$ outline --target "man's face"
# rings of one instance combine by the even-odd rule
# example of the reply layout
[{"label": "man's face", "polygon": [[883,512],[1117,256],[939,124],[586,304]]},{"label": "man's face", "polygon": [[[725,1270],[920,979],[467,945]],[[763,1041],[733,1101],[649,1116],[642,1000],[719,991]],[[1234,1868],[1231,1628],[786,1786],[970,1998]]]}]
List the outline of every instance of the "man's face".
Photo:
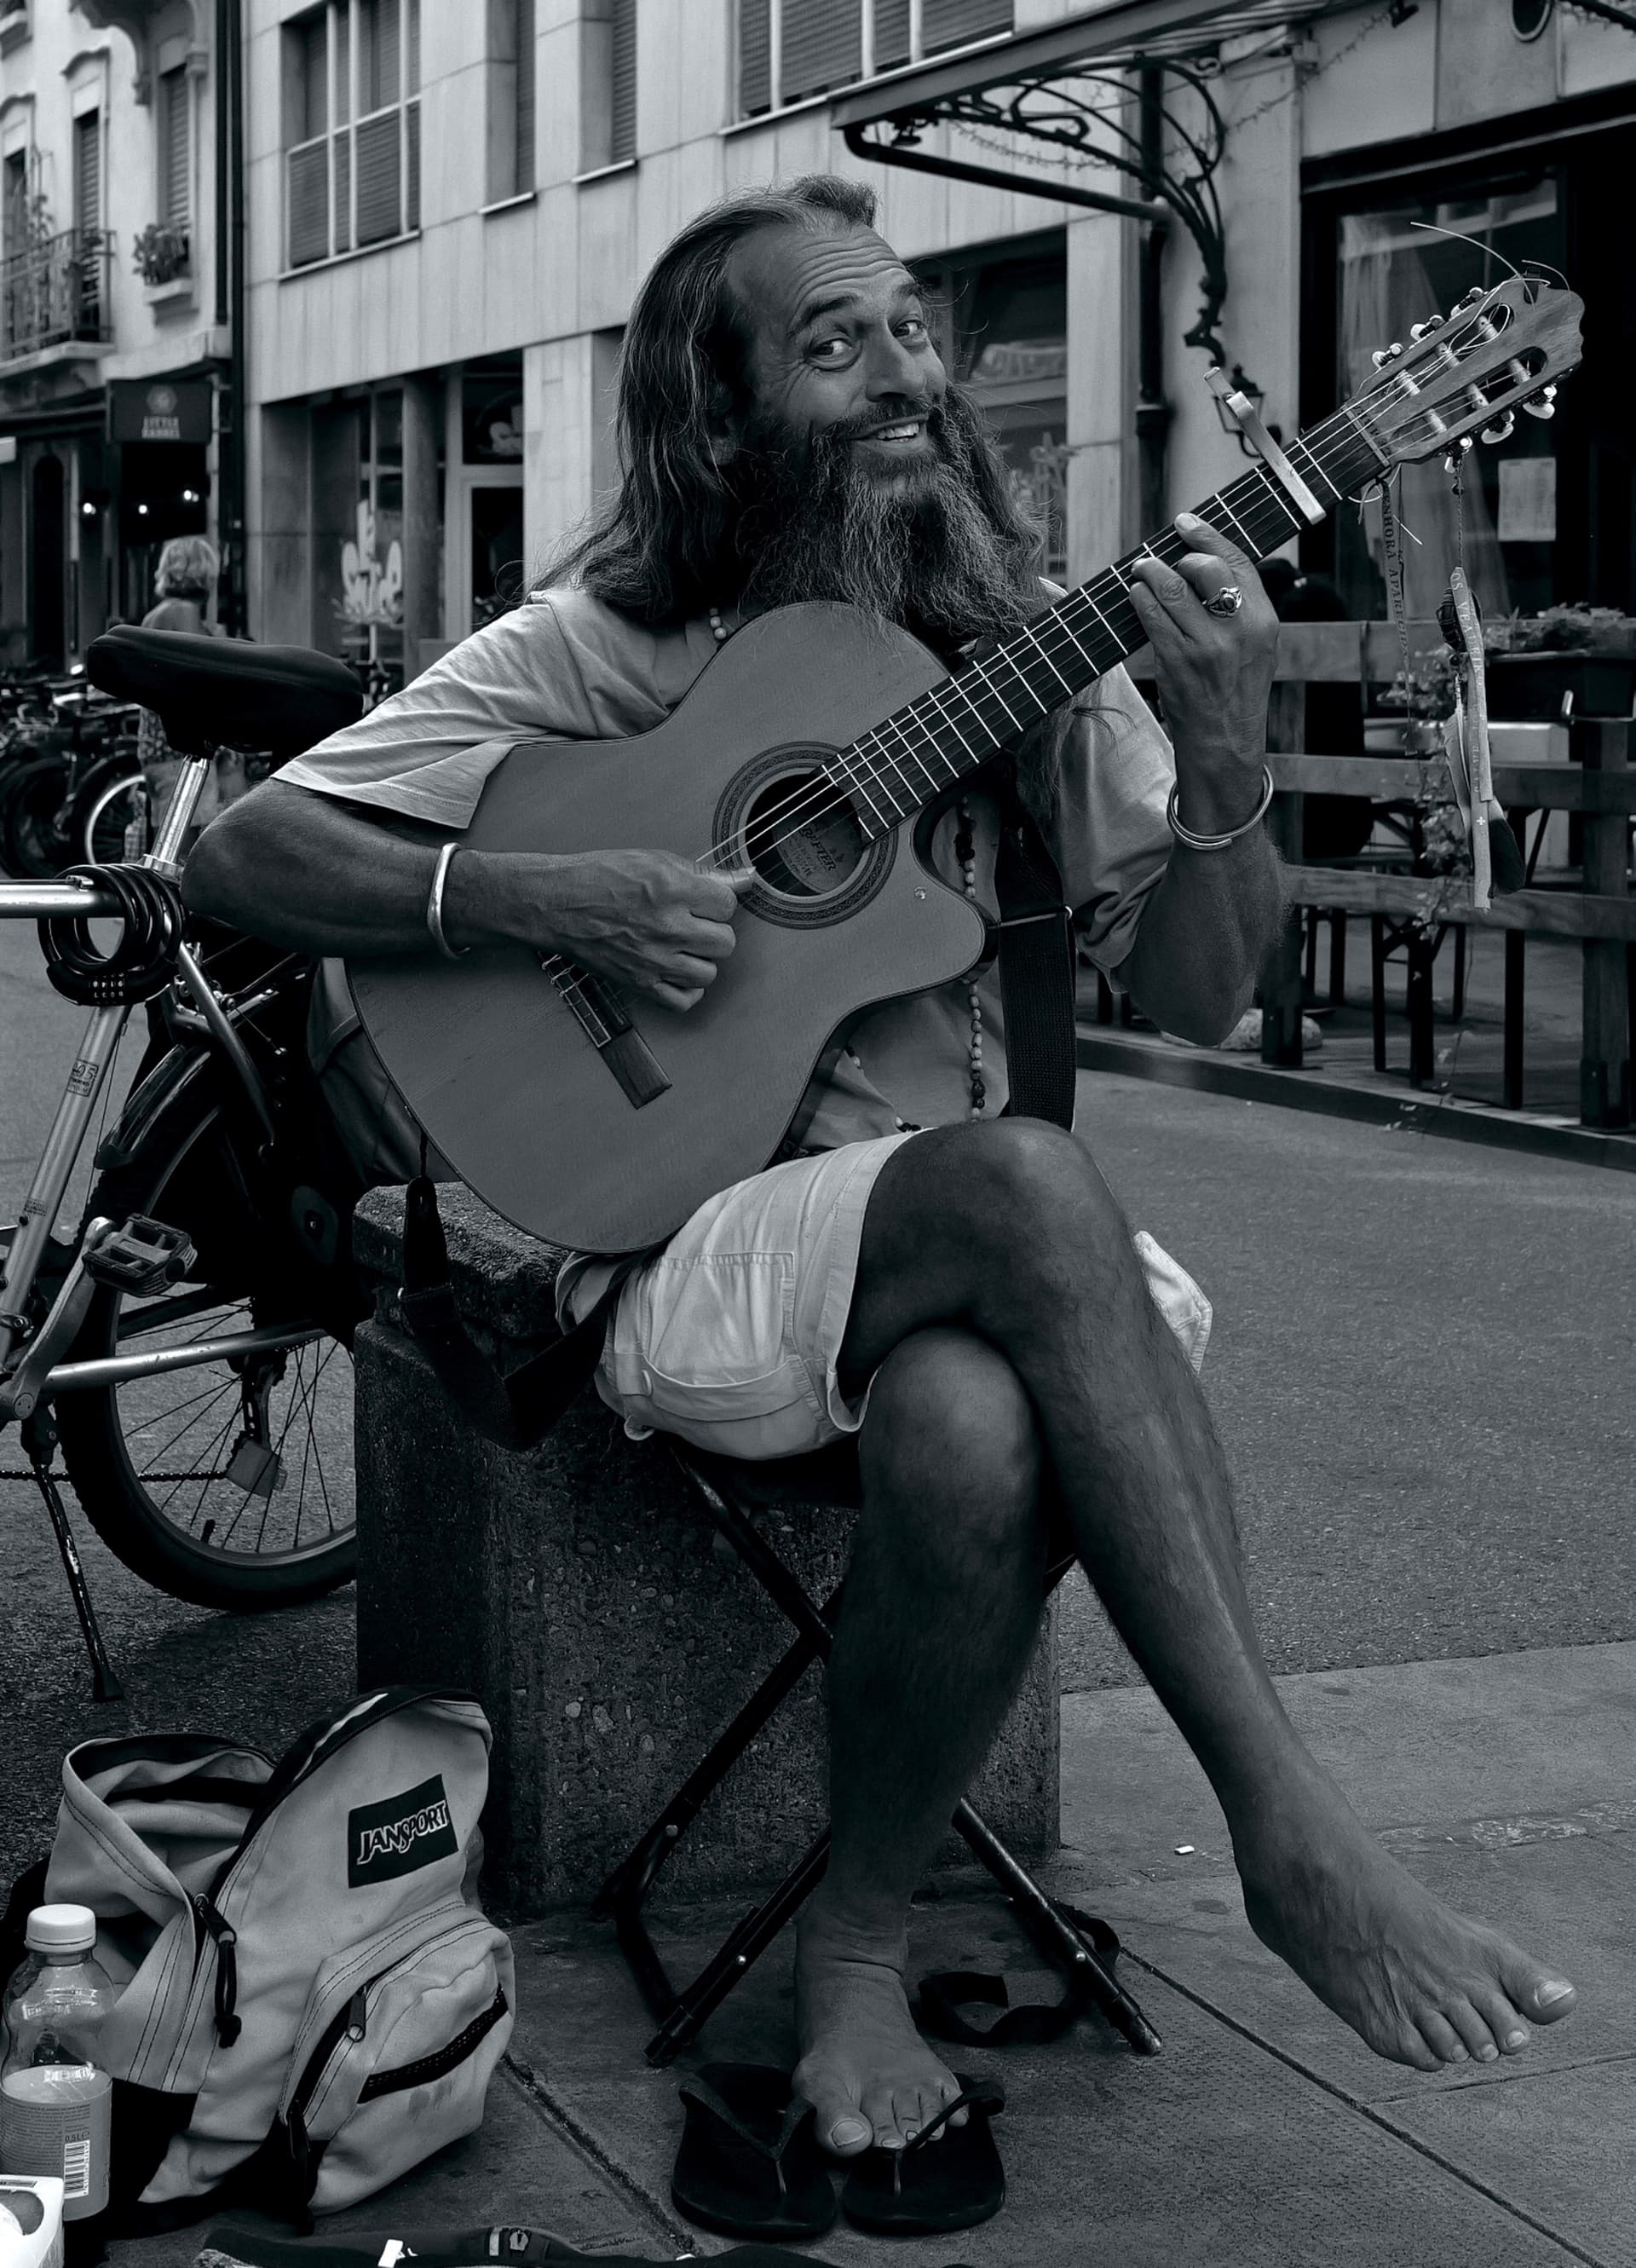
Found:
[{"label": "man's face", "polygon": [[768,226],[737,245],[730,260],[726,277],[748,324],[745,370],[753,399],[749,413],[728,420],[731,438],[753,448],[773,438],[796,464],[805,463],[815,438],[825,434],[845,445],[856,466],[891,489],[918,487],[939,456],[927,421],[945,398],[946,375],[931,341],[921,286],[888,246],[870,230],[849,227]]}]

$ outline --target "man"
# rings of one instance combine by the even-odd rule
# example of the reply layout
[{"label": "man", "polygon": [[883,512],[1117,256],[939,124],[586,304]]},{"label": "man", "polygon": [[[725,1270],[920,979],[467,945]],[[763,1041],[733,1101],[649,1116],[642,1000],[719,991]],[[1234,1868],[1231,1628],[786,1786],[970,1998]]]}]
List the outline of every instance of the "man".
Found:
[{"label": "man", "polygon": [[[995,992],[986,980],[869,1012],[814,1096],[802,1153],[714,1199],[623,1290],[598,1381],[634,1430],[657,1425],[745,1456],[792,1454],[857,1428],[866,1500],[830,1676],[833,1855],[799,1927],[797,2083],[833,2152],[902,2145],[956,2092],[950,2073],[913,2029],[902,1985],[908,1902],[1021,1677],[1040,1618],[1045,1477],[1112,1620],[1209,1775],[1229,1824],[1250,1917],[1259,1935],[1380,2052],[1422,2069],[1509,2052],[1574,2005],[1573,1987],[1494,1934],[1448,1911],[1390,1859],[1295,1735],[1264,1668],[1245,1602],[1223,1459],[1179,1335],[1201,1337],[1202,1300],[1154,1248],[1144,1260],[1087,1152],[1053,1126],[999,1116],[1005,1078]],[[193,906],[312,954],[410,954],[509,940],[562,951],[644,1001],[685,1014],[732,952],[737,887],[668,855],[439,855],[468,821],[484,777],[518,740],[635,733],[659,721],[748,612],[804,597],[846,597],[893,616],[950,656],[1039,609],[1030,541],[993,448],[936,357],[917,282],[872,229],[873,199],[856,186],[820,178],[732,200],[684,228],[644,284],[626,337],[620,406],[626,480],[616,506],[573,556],[575,571],[224,816],[194,852],[185,886]],[[1276,622],[1248,562],[1217,533],[1185,519],[1179,570],[1142,561],[1133,600],[1151,638],[1175,757],[1120,672],[1023,743],[1019,791],[1045,826],[1092,953],[1164,1027],[1210,1042],[1241,1014],[1279,909],[1276,864],[1256,825]],[[940,821],[935,852],[950,880],[989,901],[996,827],[994,798],[975,789]],[[566,1270],[565,1313],[583,1313],[603,1277],[590,1259]]]}]

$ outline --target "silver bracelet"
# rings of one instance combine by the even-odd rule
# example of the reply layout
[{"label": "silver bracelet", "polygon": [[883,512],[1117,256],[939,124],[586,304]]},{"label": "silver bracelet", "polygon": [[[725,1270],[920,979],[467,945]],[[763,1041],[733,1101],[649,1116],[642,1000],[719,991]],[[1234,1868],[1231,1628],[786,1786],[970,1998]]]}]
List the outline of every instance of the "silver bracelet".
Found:
[{"label": "silver bracelet", "polygon": [[450,865],[456,851],[463,846],[457,841],[450,841],[442,845],[434,868],[426,909],[427,926],[437,948],[443,956],[452,961],[464,957],[471,950],[470,946],[457,948],[449,944],[443,926],[443,895]]},{"label": "silver bracelet", "polygon": [[1230,831],[1212,836],[1201,836],[1190,831],[1179,820],[1177,810],[1178,786],[1173,784],[1168,798],[1166,817],[1171,832],[1179,842],[1194,851],[1207,852],[1223,850],[1251,833],[1262,821],[1270,806],[1274,792],[1274,784],[1269,767],[1263,766],[1263,792],[1256,809],[1246,821]]}]

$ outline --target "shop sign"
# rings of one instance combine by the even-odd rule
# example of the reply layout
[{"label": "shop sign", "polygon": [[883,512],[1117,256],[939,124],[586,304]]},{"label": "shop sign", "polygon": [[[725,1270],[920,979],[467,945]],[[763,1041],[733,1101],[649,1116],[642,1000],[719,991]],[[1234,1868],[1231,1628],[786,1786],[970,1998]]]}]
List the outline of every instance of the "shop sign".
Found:
[{"label": "shop sign", "polygon": [[212,387],[209,379],[172,380],[110,380],[107,402],[108,439],[117,443],[178,443],[199,446],[209,443],[212,431]]}]

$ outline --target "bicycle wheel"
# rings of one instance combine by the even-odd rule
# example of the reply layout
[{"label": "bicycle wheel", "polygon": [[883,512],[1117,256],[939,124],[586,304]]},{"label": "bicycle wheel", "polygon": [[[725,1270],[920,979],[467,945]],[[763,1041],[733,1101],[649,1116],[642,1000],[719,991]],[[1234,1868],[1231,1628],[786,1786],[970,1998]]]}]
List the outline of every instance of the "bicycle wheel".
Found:
[{"label": "bicycle wheel", "polygon": [[165,1349],[253,1328],[286,1326],[296,1344],[57,1397],[55,1410],[69,1475],[92,1527],[129,1569],[170,1594],[195,1603],[250,1613],[305,1602],[348,1581],[355,1567],[351,1355],[341,1342],[304,1320],[294,1278],[285,1283],[266,1253],[268,1233],[252,1211],[219,1099],[208,1081],[194,1081],[158,1114],[132,1160],[103,1175],[92,1189],[89,1211],[121,1220],[136,1211],[187,1231],[199,1253],[191,1278],[150,1300],[99,1287],[71,1359]]},{"label": "bicycle wheel", "polygon": [[53,875],[70,862],[71,854],[64,821],[70,768],[66,758],[50,755],[22,764],[0,791],[0,862],[13,877],[37,880]]},{"label": "bicycle wheel", "polygon": [[111,864],[140,859],[150,848],[152,837],[151,799],[145,775],[133,759],[118,755],[103,760],[87,777],[74,799],[69,827],[76,859],[93,864]]}]

